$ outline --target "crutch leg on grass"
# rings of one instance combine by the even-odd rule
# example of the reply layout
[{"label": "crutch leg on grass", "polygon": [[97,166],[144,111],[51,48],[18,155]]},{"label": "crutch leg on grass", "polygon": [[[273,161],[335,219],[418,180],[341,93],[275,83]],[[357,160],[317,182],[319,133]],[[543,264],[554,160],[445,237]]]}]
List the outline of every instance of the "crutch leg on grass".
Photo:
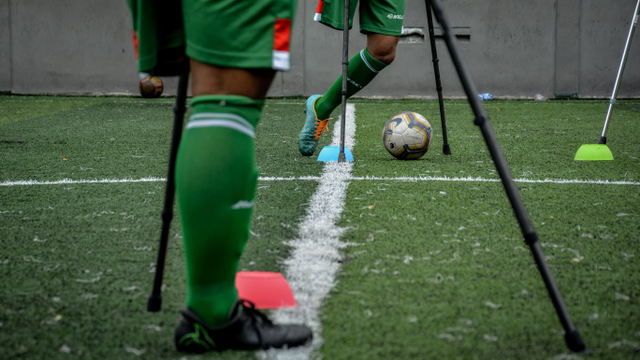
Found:
[{"label": "crutch leg on grass", "polygon": [[349,61],[348,52],[349,34],[350,2],[349,0],[345,0],[344,5],[344,19],[342,57],[342,77],[340,94],[341,106],[340,138],[338,146],[325,146],[318,155],[318,161],[327,162],[331,162],[336,161],[342,163],[342,162],[353,161],[353,156],[350,150],[345,145],[346,109],[348,94],[348,75]]},{"label": "crutch leg on grass", "polygon": [[605,122],[601,136],[597,144],[606,144],[606,134],[611,118],[613,107],[615,105],[621,81],[622,75],[624,71],[628,56],[631,43],[632,43],[638,20],[640,17],[640,0],[638,0],[631,23],[620,65],[618,71],[610,101],[609,107],[607,113]]},{"label": "crutch leg on grass", "polygon": [[340,148],[338,158],[338,162],[346,162],[345,153],[345,137],[346,115],[347,84],[348,60],[349,24],[350,0],[345,0],[343,30],[342,74],[341,111]]},{"label": "crutch leg on grass", "polygon": [[606,135],[610,122],[614,105],[615,105],[622,77],[626,64],[630,48],[640,15],[640,0],[638,0],[635,8],[625,46],[617,74],[612,94],[610,99],[605,121],[601,135],[597,144],[586,144],[581,146],[576,153],[574,160],[585,160],[589,161],[606,160],[614,160],[613,154],[606,144],[607,140]]},{"label": "crutch leg on grass", "polygon": [[174,114],[174,118],[168,168],[164,203],[164,207],[162,213],[162,227],[152,293],[150,294],[147,304],[147,311],[154,312],[160,311],[162,306],[162,294],[161,294],[170,227],[173,216],[173,212],[175,193],[175,184],[174,174],[176,157],[183,129],[184,117],[186,110],[186,101],[189,73],[179,76],[176,104],[173,109]]},{"label": "crutch leg on grass", "polygon": [[[346,120],[346,100],[365,88],[382,71],[394,61],[398,42],[402,33],[402,25],[405,9],[405,1],[386,2],[390,7],[377,8],[374,1],[344,1],[337,1],[325,2],[321,0],[314,20],[324,25],[343,31],[343,43],[342,70],[340,76],[332,83],[324,94],[313,94],[307,100],[305,106],[305,121],[298,138],[298,144],[300,153],[305,156],[313,155],[319,139],[324,131],[332,113],[336,109],[342,104],[342,121]],[[357,6],[361,14],[366,13],[370,15],[361,17],[360,32],[366,34],[367,44],[362,50],[348,58],[348,28],[353,19]],[[322,149],[321,156],[329,149],[334,158],[317,156],[319,161],[338,161],[340,151],[344,150],[345,161],[351,161],[350,150],[343,145],[345,137],[341,132],[340,146],[329,146]],[[341,24],[332,23],[339,19]],[[342,126],[343,132],[346,126]]]},{"label": "crutch leg on grass", "polygon": [[501,179],[504,188],[520,227],[525,241],[530,248],[538,269],[542,277],[561,323],[565,331],[565,343],[572,352],[583,352],[586,348],[580,334],[573,324],[558,288],[545,259],[536,233],[529,218],[528,213],[523,203],[489,120],[488,116],[482,104],[477,96],[477,89],[462,58],[452,31],[443,11],[441,0],[428,0],[433,9],[435,15],[443,30],[446,44],[463,87],[475,117],[474,125],[479,126]]},{"label": "crutch leg on grass", "polygon": [[346,110],[348,91],[347,87],[349,59],[348,56],[349,31],[350,5],[350,0],[344,0],[344,21],[343,36],[342,59],[342,79],[340,96],[341,94],[341,107],[340,138],[338,146],[325,146],[318,155],[318,161],[329,162],[336,161],[342,163],[342,162],[353,161],[353,157],[349,149],[345,147]]},{"label": "crutch leg on grass", "polygon": [[427,13],[428,27],[430,41],[430,45],[435,78],[438,97],[443,139],[443,155],[450,155],[451,153],[450,147],[448,141],[444,106],[443,101],[442,87],[439,66],[439,61],[437,53],[431,7],[428,0],[425,0]]}]

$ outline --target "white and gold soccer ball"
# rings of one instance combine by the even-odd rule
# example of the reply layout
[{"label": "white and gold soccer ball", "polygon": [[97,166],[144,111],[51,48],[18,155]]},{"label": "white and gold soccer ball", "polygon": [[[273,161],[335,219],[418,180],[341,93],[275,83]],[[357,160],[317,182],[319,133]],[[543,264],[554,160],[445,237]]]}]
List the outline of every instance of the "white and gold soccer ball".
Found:
[{"label": "white and gold soccer ball", "polygon": [[383,130],[383,142],[385,147],[389,153],[398,159],[406,160],[413,159],[417,159],[423,156],[430,148],[433,135],[433,130],[429,122],[421,115],[415,112],[405,111],[394,115],[387,121]]}]

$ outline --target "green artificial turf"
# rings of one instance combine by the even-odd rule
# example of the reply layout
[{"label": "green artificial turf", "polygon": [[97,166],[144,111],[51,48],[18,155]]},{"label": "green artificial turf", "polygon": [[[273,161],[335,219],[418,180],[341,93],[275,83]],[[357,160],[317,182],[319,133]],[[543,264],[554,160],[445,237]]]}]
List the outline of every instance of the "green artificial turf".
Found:
[{"label": "green artificial turf", "polygon": [[[415,182],[385,180],[350,182],[342,225],[354,229],[342,240],[357,244],[347,249],[338,284],[323,311],[326,343],[321,350],[327,358],[395,358],[536,359],[568,356],[560,324],[500,183],[466,182]],[[640,279],[638,269],[640,190],[637,185],[534,184],[518,182],[520,193],[573,319],[594,354],[591,358],[613,359],[633,357],[639,351],[638,300]],[[579,162],[572,159],[580,145],[599,136],[605,102],[490,102],[484,103],[514,178],[536,180],[638,180],[640,145],[633,134],[638,133],[639,103],[627,102],[618,108],[608,135],[616,161]],[[452,155],[442,155],[442,137],[437,103],[363,101],[356,111],[358,144],[354,147],[354,176],[479,178],[494,179],[498,177],[478,127],[472,125],[473,114],[462,101],[446,105],[448,134]],[[396,161],[380,145],[382,128],[389,115],[406,109],[426,115],[435,130],[434,144],[426,156],[416,161]]]},{"label": "green artificial turf", "polygon": [[[152,289],[165,188],[161,178],[166,176],[169,145],[172,124],[171,99],[144,101],[138,99],[110,98],[98,100],[88,98],[91,106],[69,109],[63,104],[49,113],[33,111],[30,118],[0,127],[0,147],[3,155],[0,165],[0,181],[32,180],[36,181],[157,178],[151,182],[133,183],[67,184],[0,187],[0,245],[4,249],[0,256],[2,279],[0,313],[0,353],[11,359],[67,358],[73,356],[96,359],[142,356],[155,359],[176,359],[185,357],[173,347],[173,331],[184,303],[185,287],[179,217],[174,217],[170,237],[163,293],[163,312],[145,314],[146,300]],[[293,182],[259,181],[251,236],[240,264],[240,270],[283,271],[282,261],[288,257],[288,247],[283,243],[296,236],[297,224],[316,185],[313,181]],[[323,166],[313,158],[300,158],[291,152],[297,147],[273,146],[273,142],[296,144],[297,130],[291,127],[300,104],[276,104],[265,107],[264,141],[257,144],[256,148],[263,177],[273,169],[278,176],[318,175]],[[252,352],[228,352],[187,358],[242,359],[256,357]],[[42,98],[17,97],[24,106],[13,110],[21,113],[31,111],[29,100],[38,101]],[[14,101],[16,97],[0,97],[0,104]],[[57,97],[51,99],[54,104],[71,100]]]},{"label": "green artificial turf", "polygon": [[[639,131],[640,104],[636,101],[620,101],[616,107],[607,136],[615,161],[574,161],[575,154],[581,145],[598,143],[608,105],[606,101],[551,101],[547,102],[503,101],[484,102],[492,126],[514,178],[545,179],[581,179],[640,180],[640,145],[635,134]],[[479,128],[473,124],[473,114],[467,103],[462,101],[445,102],[448,141],[453,155],[447,156],[442,155],[443,142],[441,121],[437,102],[394,101],[360,101],[356,111],[357,123],[357,144],[353,150],[356,161],[354,176],[378,175],[391,176],[409,176],[488,177],[497,178],[497,174]],[[423,114],[430,122],[434,130],[434,136],[431,148],[426,156],[416,161],[397,161],[381,146],[382,130],[389,116],[401,111],[413,111]]]},{"label": "green artificial turf", "polygon": [[[492,162],[466,101],[445,101],[451,156],[441,155],[442,139],[437,101],[355,101],[357,126],[353,177],[375,177],[379,180],[350,180],[344,210],[338,225],[348,229],[341,241],[352,244],[344,250],[336,286],[321,311],[324,344],[316,354],[326,359],[449,358],[472,359],[629,359],[640,356],[639,297],[640,181],[639,100],[618,101],[607,137],[615,161],[581,162],[572,160],[580,145],[598,142],[608,101],[484,102],[487,112],[548,261],[573,320],[593,354],[589,356],[568,354],[563,340],[562,329],[501,186]],[[146,182],[100,183],[72,183],[0,186],[0,295],[0,358],[16,359],[119,358],[177,359],[248,359],[257,356],[250,351],[188,356],[175,352],[171,337],[186,295],[179,216],[174,217],[166,266],[162,313],[143,313],[152,283],[160,228],[174,99],[104,98],[0,96],[0,182],[151,178]],[[322,175],[323,163],[299,155],[296,141],[302,122],[304,99],[267,100],[256,141],[256,160],[261,172],[250,239],[240,265],[241,270],[284,271],[283,261],[290,255],[286,242],[295,238],[318,182],[299,177]],[[405,110],[417,111],[429,118],[435,133],[432,149],[419,161],[397,161],[382,147],[382,126],[392,114]],[[532,183],[519,180],[626,180],[630,185],[567,183]],[[474,179],[478,181],[414,180],[419,177]],[[319,149],[329,143],[335,124],[321,140]]]},{"label": "green artificial turf", "polygon": [[70,98],[58,97],[53,98],[43,96],[39,97],[25,96],[2,96],[0,102],[2,105],[0,108],[0,126],[6,125],[40,116],[64,112],[103,102],[104,98],[82,98],[74,97]]},{"label": "green artificial turf", "polygon": [[[560,324],[500,183],[466,182],[415,182],[385,180],[351,182],[347,195],[347,204],[341,225],[353,228],[343,240],[357,244],[347,249],[338,284],[323,311],[326,342],[321,351],[328,358],[393,358],[536,359],[568,356]],[[640,328],[638,324],[638,300],[640,279],[638,269],[640,190],[637,185],[534,184],[516,183],[573,320],[594,353],[590,358],[606,359],[631,358],[640,351]],[[582,162],[572,160],[580,145],[598,139],[607,105],[604,101],[544,102],[484,102],[514,179],[528,179],[638,181],[640,145],[636,138],[640,105],[636,101],[624,102],[618,108],[607,137],[616,161]],[[356,108],[358,144],[354,147],[354,176],[403,177],[498,178],[479,129],[472,124],[473,115],[464,102],[446,102],[450,156],[442,155],[442,136],[438,108],[436,102],[364,102]],[[435,131],[433,147],[422,159],[414,161],[396,161],[381,146],[381,130],[389,114],[407,110],[419,112],[429,119]]]},{"label": "green artificial turf", "polygon": [[[343,239],[356,244],[346,250],[338,284],[323,312],[326,343],[322,349],[327,358],[346,359],[364,353],[364,358],[467,358],[490,359],[502,356],[511,359],[531,359],[550,358],[566,351],[560,325],[546,291],[499,184],[473,184],[425,182],[411,183],[373,181],[352,183],[348,192],[349,201],[342,225],[355,228]],[[640,329],[636,320],[640,292],[637,254],[640,231],[637,220],[640,195],[636,186],[604,189],[599,185],[582,185],[572,189],[572,194],[580,198],[580,202],[568,203],[561,195],[568,185],[540,184],[523,191],[523,199],[527,204],[548,261],[575,322],[589,346],[598,350],[598,358],[623,358],[633,356],[634,348],[609,348],[610,344],[626,339],[637,342]]]},{"label": "green artificial turf", "polygon": [[[3,282],[1,289],[3,300],[0,304],[0,341],[3,358],[16,359],[67,358],[69,354],[59,351],[64,346],[71,350],[71,355],[94,359],[134,357],[134,351],[144,351],[145,358],[162,359],[177,359],[182,357],[173,347],[173,331],[184,303],[185,285],[179,217],[174,220],[170,236],[164,283],[162,313],[145,313],[146,301],[151,291],[161,226],[160,212],[164,197],[163,183],[143,183],[139,184],[94,184],[34,186],[25,191],[21,186],[1,189],[3,199],[11,199],[11,204],[2,204],[0,226],[2,253],[0,259]],[[288,248],[282,241],[294,237],[295,224],[301,208],[283,203],[285,199],[277,193],[302,193],[314,183],[269,183],[258,190],[256,212],[259,216],[254,219],[253,232],[240,265],[241,270],[282,271],[280,264],[287,255]],[[250,353],[238,352],[200,357],[218,359],[247,359],[255,357]]]}]

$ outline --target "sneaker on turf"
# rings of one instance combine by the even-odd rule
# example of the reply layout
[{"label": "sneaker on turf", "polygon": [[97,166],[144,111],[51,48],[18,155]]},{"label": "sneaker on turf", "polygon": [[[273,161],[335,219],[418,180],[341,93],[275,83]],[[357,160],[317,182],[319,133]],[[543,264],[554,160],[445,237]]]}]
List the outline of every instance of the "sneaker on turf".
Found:
[{"label": "sneaker on turf", "polygon": [[306,112],[305,122],[302,130],[299,135],[298,145],[300,153],[305,156],[312,156],[318,144],[319,139],[326,128],[328,132],[328,122],[333,119],[326,119],[324,120],[318,119],[315,109],[315,103],[322,95],[313,95],[306,101],[305,114]]},{"label": "sneaker on turf", "polygon": [[187,307],[182,311],[182,315],[175,332],[175,343],[178,351],[194,353],[200,353],[213,350],[220,351],[228,349],[237,350],[254,350],[274,348],[288,348],[309,344],[312,339],[312,331],[304,325],[288,325],[274,324],[263,314],[255,309],[255,305],[249,301],[240,299],[232,310],[228,323],[218,327],[213,327],[208,325]]}]

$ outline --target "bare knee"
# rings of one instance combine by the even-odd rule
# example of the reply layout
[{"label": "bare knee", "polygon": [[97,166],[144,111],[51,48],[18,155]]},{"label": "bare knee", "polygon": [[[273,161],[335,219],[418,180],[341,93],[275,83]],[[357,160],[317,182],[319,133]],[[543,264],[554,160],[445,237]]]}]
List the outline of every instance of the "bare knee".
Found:
[{"label": "bare knee", "polygon": [[367,34],[367,49],[372,56],[378,60],[388,65],[394,61],[396,54],[396,49],[399,38],[400,37],[387,35],[379,34]]},{"label": "bare knee", "polygon": [[192,84],[191,87],[193,96],[206,95],[212,94],[217,95],[239,95],[259,100],[264,100],[275,73],[273,69],[253,69],[231,68],[220,67],[207,64],[191,59],[190,63]]}]

